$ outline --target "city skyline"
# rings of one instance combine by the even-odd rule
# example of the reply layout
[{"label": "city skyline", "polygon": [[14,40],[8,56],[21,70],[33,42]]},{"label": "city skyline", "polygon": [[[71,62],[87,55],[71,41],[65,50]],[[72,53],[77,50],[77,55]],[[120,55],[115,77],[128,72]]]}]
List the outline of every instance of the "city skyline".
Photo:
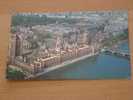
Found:
[{"label": "city skyline", "polygon": [[[28,79],[33,78],[46,73],[62,67],[66,65],[80,61],[80,60],[99,55],[102,51],[111,53],[111,55],[114,51],[116,55],[130,59],[129,51],[125,53],[121,52],[118,52],[118,45],[124,41],[128,41],[128,15],[126,11],[88,11],[84,12],[73,12],[51,13],[18,13],[12,16],[11,25],[11,39],[10,43],[9,52],[8,69],[18,72],[19,78],[17,76],[13,79]],[[8,79],[12,79],[9,74]]]}]

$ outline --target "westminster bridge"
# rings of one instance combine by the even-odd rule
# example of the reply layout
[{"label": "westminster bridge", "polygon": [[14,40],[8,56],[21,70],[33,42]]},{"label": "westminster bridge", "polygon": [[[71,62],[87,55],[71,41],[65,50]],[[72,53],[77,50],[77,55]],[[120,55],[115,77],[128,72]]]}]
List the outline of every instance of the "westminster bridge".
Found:
[{"label": "westminster bridge", "polygon": [[111,54],[116,56],[126,58],[126,59],[130,59],[130,55],[129,52],[125,51],[123,51],[111,49],[106,48],[106,49],[103,50],[103,52],[107,54]]}]

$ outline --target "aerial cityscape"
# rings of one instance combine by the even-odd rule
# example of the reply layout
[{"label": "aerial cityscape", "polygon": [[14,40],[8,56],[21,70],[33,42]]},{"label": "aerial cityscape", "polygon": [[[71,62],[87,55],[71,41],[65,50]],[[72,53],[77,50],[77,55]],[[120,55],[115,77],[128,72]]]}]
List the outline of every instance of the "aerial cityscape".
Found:
[{"label": "aerial cityscape", "polygon": [[48,79],[119,79],[123,78],[130,79],[130,57],[128,35],[128,15],[127,11],[83,11],[81,12],[58,12],[52,13],[54,12],[38,13],[17,13],[12,16],[11,21],[11,33],[9,47],[9,51],[7,65],[7,79],[14,80],[29,80],[33,79],[37,80]]}]

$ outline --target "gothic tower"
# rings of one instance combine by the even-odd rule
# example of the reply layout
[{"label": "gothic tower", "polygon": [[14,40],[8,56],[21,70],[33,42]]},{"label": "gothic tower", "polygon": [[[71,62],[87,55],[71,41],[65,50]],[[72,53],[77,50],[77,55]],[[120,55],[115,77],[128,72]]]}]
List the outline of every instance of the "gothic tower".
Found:
[{"label": "gothic tower", "polygon": [[56,48],[54,49],[58,52],[60,52],[61,48],[61,41],[60,37],[57,37],[56,44]]},{"label": "gothic tower", "polygon": [[21,50],[21,41],[19,37],[17,36],[19,35],[13,34],[12,33],[11,39],[11,43],[9,47],[10,51],[9,49],[9,58],[11,63],[13,64],[16,57],[19,56],[20,56]]}]

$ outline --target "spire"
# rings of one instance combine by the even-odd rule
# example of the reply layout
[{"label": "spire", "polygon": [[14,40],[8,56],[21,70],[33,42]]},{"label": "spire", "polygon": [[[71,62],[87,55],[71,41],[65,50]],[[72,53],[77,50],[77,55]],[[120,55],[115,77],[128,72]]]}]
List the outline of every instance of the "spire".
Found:
[{"label": "spire", "polygon": [[60,37],[57,37],[56,46],[56,50],[57,52],[60,51],[61,47],[61,41]]},{"label": "spire", "polygon": [[85,31],[83,34],[83,43],[86,43],[87,41],[87,33]]}]

